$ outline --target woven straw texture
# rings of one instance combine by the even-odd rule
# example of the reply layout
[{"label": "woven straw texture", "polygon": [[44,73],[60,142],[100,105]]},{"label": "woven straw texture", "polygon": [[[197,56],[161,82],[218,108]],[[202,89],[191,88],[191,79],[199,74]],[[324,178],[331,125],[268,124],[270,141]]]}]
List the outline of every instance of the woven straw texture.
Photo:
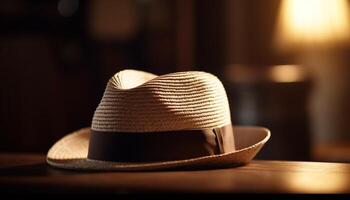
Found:
[{"label": "woven straw texture", "polygon": [[236,150],[225,154],[207,156],[189,159],[159,162],[140,163],[111,162],[92,160],[87,158],[91,130],[111,132],[150,132],[193,129],[207,129],[220,127],[231,124],[230,110],[225,90],[222,84],[218,78],[208,73],[195,71],[173,73],[160,76],[145,72],[133,70],[123,70],[112,77],[108,83],[101,101],[94,114],[91,128],[84,128],[69,134],[58,141],[51,147],[47,155],[47,161],[50,165],[61,168],[85,170],[114,170],[121,171],[144,170],[152,170],[188,167],[192,168],[232,166],[248,163],[260,150],[270,137],[270,131],[261,127],[233,127]]},{"label": "woven straw texture", "polygon": [[230,111],[229,105],[224,87],[217,77],[209,73],[196,71],[179,72],[158,76],[146,72],[134,70],[123,70],[112,77],[108,83],[101,101],[94,114],[92,122],[92,129],[97,131],[118,132],[152,132],[191,129],[201,129],[219,127],[229,124],[231,124]]}]

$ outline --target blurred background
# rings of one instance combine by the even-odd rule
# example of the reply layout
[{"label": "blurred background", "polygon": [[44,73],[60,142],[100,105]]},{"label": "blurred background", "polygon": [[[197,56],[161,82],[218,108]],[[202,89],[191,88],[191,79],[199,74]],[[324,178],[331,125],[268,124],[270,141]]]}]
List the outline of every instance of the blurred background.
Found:
[{"label": "blurred background", "polygon": [[193,70],[207,71],[219,77],[225,86],[230,103],[233,125],[257,125],[269,128],[272,133],[271,139],[256,158],[263,159],[350,162],[350,72],[349,41],[350,27],[349,2],[345,0],[216,0],[37,0],[0,0],[0,152],[30,152],[45,153],[54,142],[71,131],[90,125],[93,113],[101,98],[108,79],[120,70],[130,68],[148,71],[159,75],[176,71]]}]

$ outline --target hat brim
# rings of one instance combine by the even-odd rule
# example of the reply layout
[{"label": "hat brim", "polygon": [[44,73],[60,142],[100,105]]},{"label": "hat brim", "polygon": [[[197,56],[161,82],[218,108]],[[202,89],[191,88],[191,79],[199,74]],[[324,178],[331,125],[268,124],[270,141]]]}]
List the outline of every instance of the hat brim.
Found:
[{"label": "hat brim", "polygon": [[48,164],[59,168],[81,170],[94,170],[117,171],[134,171],[159,170],[185,168],[198,168],[218,168],[242,165],[251,161],[264,145],[270,137],[270,131],[267,129],[262,127],[248,126],[233,126],[236,147],[235,151],[230,152],[223,154],[200,157],[183,160],[152,162],[139,162],[135,163],[125,162],[116,162],[93,160],[87,158],[89,138],[90,136],[90,128],[85,128],[67,135],[53,145],[47,155],[47,160]]}]

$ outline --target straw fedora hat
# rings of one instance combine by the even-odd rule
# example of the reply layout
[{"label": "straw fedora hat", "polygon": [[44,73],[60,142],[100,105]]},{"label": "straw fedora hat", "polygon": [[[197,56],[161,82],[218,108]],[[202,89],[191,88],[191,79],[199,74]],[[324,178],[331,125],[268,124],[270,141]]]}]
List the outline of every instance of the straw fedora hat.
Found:
[{"label": "straw fedora hat", "polygon": [[55,143],[47,153],[47,162],[53,166],[68,169],[91,170],[112,170],[121,171],[144,170],[158,170],[180,168],[214,168],[235,166],[248,163],[259,151],[268,140],[270,136],[269,130],[263,127],[245,126],[232,126],[229,105],[224,87],[217,77],[209,73],[197,71],[178,72],[159,76],[146,72],[128,69],[118,72],[109,80],[101,101],[94,113],[91,126],[76,131],[67,135]]}]

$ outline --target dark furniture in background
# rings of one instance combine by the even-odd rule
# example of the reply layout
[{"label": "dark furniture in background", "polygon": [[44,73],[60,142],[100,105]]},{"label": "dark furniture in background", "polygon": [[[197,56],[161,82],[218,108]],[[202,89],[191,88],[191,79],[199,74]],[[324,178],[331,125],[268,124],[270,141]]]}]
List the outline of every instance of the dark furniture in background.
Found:
[{"label": "dark furniture in background", "polygon": [[[263,126],[269,128],[272,134],[268,145],[258,154],[256,158],[264,159],[265,158],[277,160],[292,160],[307,161],[312,159],[310,151],[312,144],[311,126],[309,112],[309,100],[312,89],[312,82],[307,74],[304,66],[292,65],[257,66],[243,65],[227,66],[225,84],[230,100],[232,120],[233,124]],[[292,76],[278,76],[282,70],[289,70]],[[300,80],[287,80],[293,77]]]},{"label": "dark furniture in background", "polygon": [[[302,82],[298,83],[284,83],[267,82],[263,83],[255,83],[250,84],[244,83],[232,83],[230,87],[230,95],[235,103],[232,103],[232,120],[235,124],[254,125],[268,127],[272,134],[271,139],[266,147],[256,158],[267,158],[277,160],[292,160],[307,161],[311,159],[311,155],[310,151],[311,147],[310,123],[306,105],[308,103],[309,83]],[[248,115],[255,115],[253,121],[247,120]]]},{"label": "dark furniture in background", "polygon": [[[176,71],[177,61],[186,62],[192,58],[178,58],[177,46],[184,42],[191,43],[191,38],[185,34],[180,40],[177,31],[184,26],[188,27],[187,21],[192,18],[191,5],[180,1],[154,1],[150,2],[134,1],[79,1],[75,0],[69,1],[60,0],[42,1],[17,1],[5,0],[0,2],[0,76],[1,80],[0,89],[1,94],[0,103],[0,122],[2,129],[0,137],[0,151],[33,152],[46,152],[53,142],[69,132],[85,126],[90,126],[92,115],[103,93],[107,81],[114,73],[125,68],[134,68],[160,74]],[[94,7],[103,7],[114,6],[110,12],[136,12],[138,20],[137,26],[131,36],[124,39],[116,31],[117,36],[110,38],[97,37],[92,22],[95,15],[101,15],[99,11],[94,11]],[[64,7],[76,10],[68,16],[61,12]],[[118,20],[130,23],[126,17]],[[106,11],[102,15],[107,17],[111,14]],[[176,15],[180,15],[180,10],[182,19],[177,19]],[[119,26],[117,19],[116,23],[109,26]],[[184,14],[182,8],[188,9]],[[68,6],[77,6],[72,8]],[[190,68],[181,68],[185,70]]]}]

